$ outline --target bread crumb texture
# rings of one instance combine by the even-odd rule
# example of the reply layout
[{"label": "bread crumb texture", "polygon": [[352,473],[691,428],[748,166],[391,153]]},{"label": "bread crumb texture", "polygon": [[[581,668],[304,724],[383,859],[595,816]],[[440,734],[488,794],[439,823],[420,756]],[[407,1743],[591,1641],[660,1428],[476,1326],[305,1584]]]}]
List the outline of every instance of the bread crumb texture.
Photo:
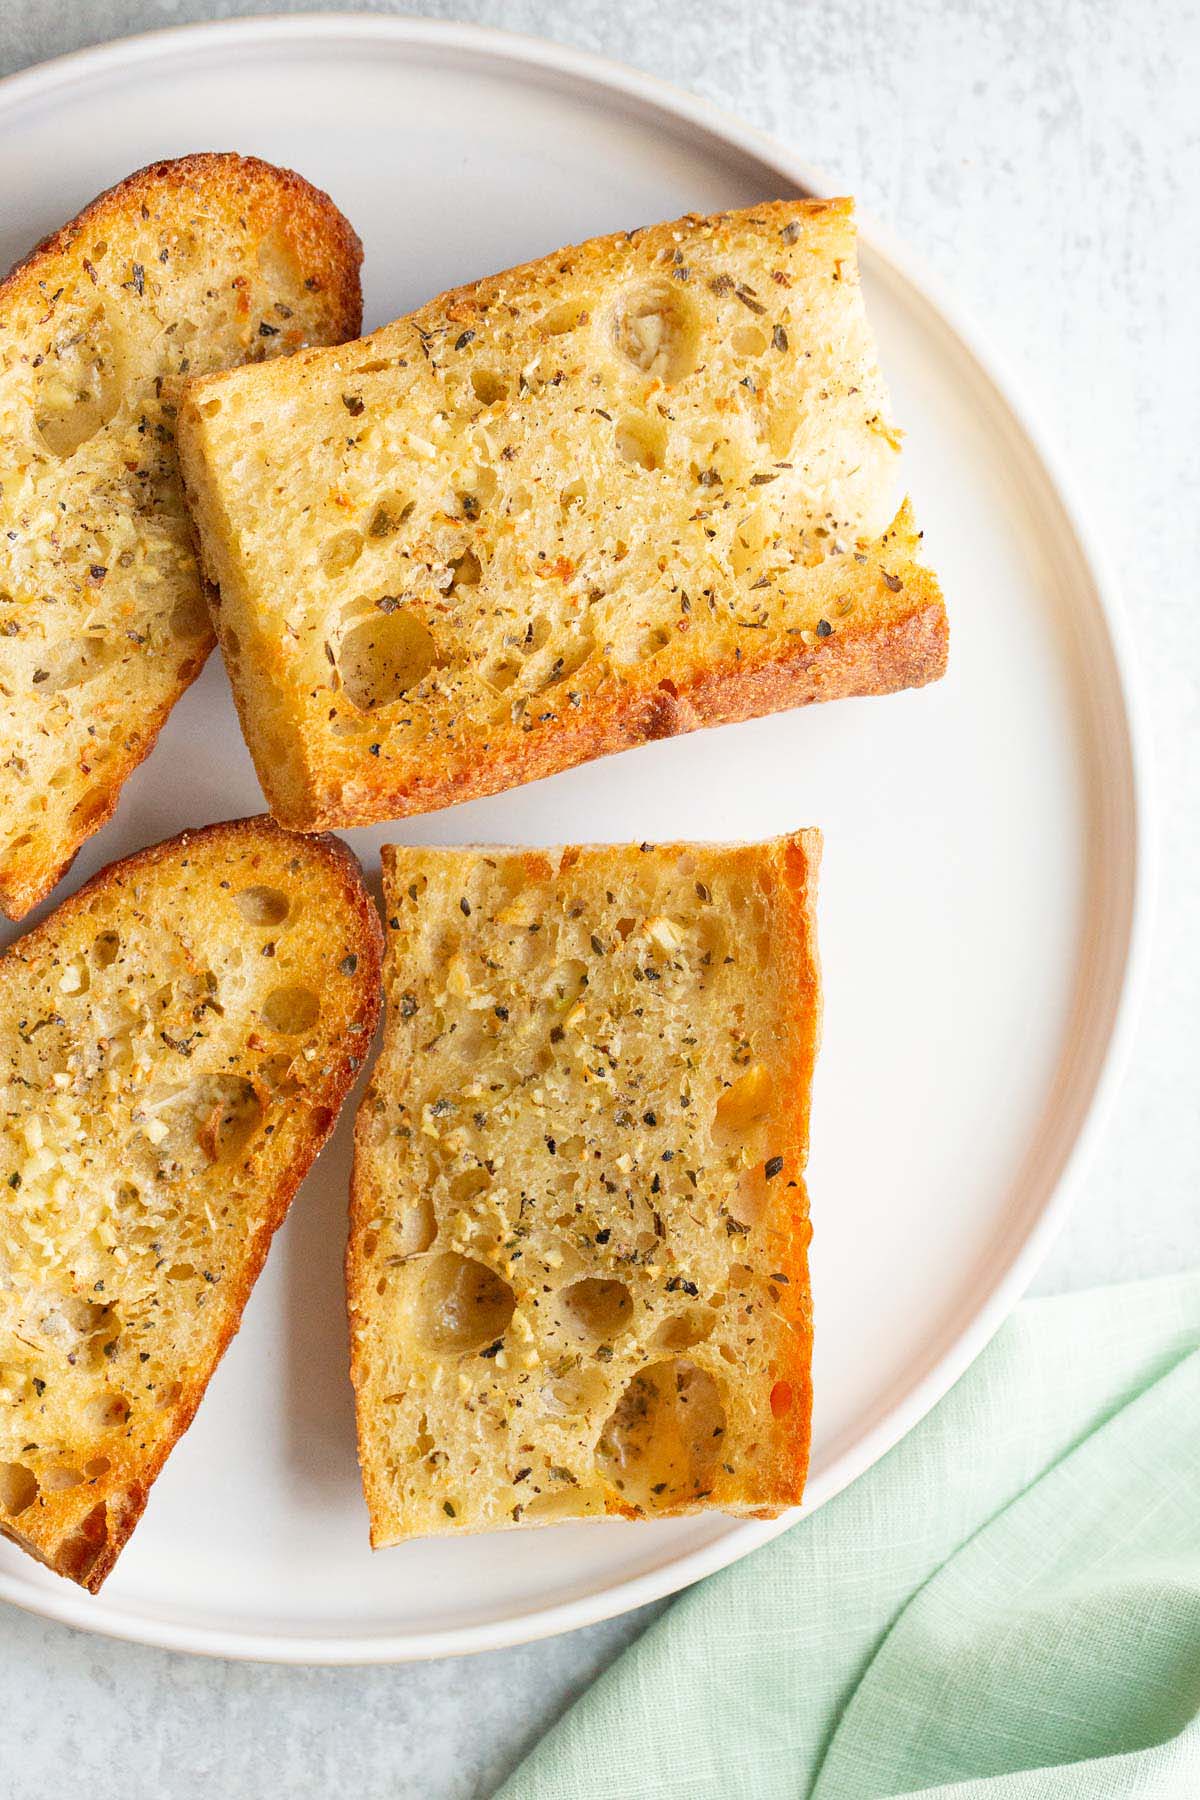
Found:
[{"label": "bread crumb texture", "polygon": [[153,1479],[192,1414],[227,1343],[293,1192],[324,1140],[370,1041],[378,1004],[379,924],[352,856],[332,840],[291,838],[264,818],[188,833],[104,871],[0,959],[0,1531],[62,1574],[96,1590],[140,1515]]},{"label": "bread crumb texture", "polygon": [[82,842],[110,815],[123,780],[149,750],[172,705],[203,664],[213,640],[183,499],[174,445],[181,384],[190,376],[353,335],[361,326],[358,240],[329,200],[292,173],[233,155],[201,155],[152,166],[101,197],[0,283],[0,882],[0,905],[18,917],[49,890]]},{"label": "bread crumb texture", "polygon": [[357,1120],[348,1280],[361,1464],[376,1546],[415,1535],[492,1529],[614,1513],[635,1518],[717,1509],[767,1515],[800,1501],[809,1444],[811,1322],[804,1171],[819,1005],[813,914],[819,834],[808,832],[757,846],[678,845],[531,851],[385,849],[385,1044]]},{"label": "bread crumb texture", "polygon": [[907,504],[893,517],[898,442],[859,289],[851,203],[795,201],[603,238],[446,295],[357,344],[195,384],[181,411],[181,452],[208,573],[221,592],[217,626],[259,776],[275,816],[298,829],[398,817],[496,790],[643,740],[841,694],[882,692],[931,680],[946,666],[946,622],[936,579],[918,563],[918,536]]}]

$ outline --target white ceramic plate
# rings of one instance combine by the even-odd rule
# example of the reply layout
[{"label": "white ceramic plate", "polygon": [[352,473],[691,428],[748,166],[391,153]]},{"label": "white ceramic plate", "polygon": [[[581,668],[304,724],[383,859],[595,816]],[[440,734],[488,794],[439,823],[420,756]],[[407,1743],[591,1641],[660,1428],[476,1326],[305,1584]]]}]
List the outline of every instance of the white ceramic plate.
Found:
[{"label": "white ceramic plate", "polygon": [[[861,250],[867,296],[899,417],[908,428],[907,479],[950,605],[950,676],[925,692],[826,706],[654,745],[509,794],[349,840],[371,868],[383,838],[430,842],[752,837],[817,823],[827,833],[820,916],[828,1010],[812,1120],[817,1401],[809,1506],[820,1504],[880,1455],[942,1394],[995,1329],[1044,1254],[1114,1078],[1144,907],[1145,826],[1126,667],[1111,591],[1009,383],[907,260],[868,229]],[[341,15],[190,28],[85,52],[0,83],[0,261],[14,258],[103,187],[150,160],[195,149],[236,148],[294,166],[333,194],[363,236],[368,326],[455,284],[602,231],[824,186],[786,149],[647,77],[546,45],[459,26]],[[489,1648],[576,1626],[670,1592],[758,1546],[785,1526],[710,1518],[633,1526],[608,1522],[370,1553],[356,1471],[340,1280],[351,1110],[295,1205],[234,1343],[104,1594],[92,1599],[0,1546],[0,1596],[58,1620],[179,1649],[293,1661],[392,1660]],[[180,828],[262,807],[216,656],[69,879]]]}]

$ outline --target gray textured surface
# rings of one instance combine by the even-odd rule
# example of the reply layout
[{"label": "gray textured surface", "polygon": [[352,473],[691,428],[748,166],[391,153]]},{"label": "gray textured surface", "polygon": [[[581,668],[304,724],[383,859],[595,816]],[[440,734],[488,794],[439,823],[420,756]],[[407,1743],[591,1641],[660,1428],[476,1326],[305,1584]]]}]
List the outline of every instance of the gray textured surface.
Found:
[{"label": "gray textured surface", "polygon": [[[1200,560],[1200,368],[1194,297],[1200,289],[1200,140],[1192,81],[1200,60],[1200,15],[1191,0],[1142,7],[1133,0],[986,0],[842,0],[839,5],[768,0],[721,8],[688,0],[466,0],[447,6],[411,2],[398,11],[471,17],[621,57],[714,99],[793,143],[933,263],[1015,366],[1068,459],[1126,585],[1155,740],[1162,828],[1161,896],[1149,992],[1132,1065],[1083,1201],[1037,1283],[1043,1292],[1200,1263],[1200,1136],[1195,1125],[1194,1022],[1200,1009],[1200,854],[1194,820],[1200,785],[1200,612],[1193,593]],[[522,1751],[649,1614],[482,1659],[391,1670],[299,1671],[200,1662],[85,1637],[0,1608],[0,1800],[59,1795],[83,1775],[95,1800],[286,1794],[455,1800],[488,1794]],[[0,0],[0,70],[130,31],[259,9],[155,0]]]}]

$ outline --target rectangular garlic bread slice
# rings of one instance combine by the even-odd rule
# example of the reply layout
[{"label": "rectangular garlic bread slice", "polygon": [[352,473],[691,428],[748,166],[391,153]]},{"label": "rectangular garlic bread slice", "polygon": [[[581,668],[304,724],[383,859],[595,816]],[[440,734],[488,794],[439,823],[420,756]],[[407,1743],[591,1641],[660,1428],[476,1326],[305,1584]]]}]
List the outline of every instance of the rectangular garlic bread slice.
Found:
[{"label": "rectangular garlic bread slice", "polygon": [[664,1517],[710,1508],[768,1516],[801,1500],[809,1446],[811,1324],[805,1184],[810,1085],[820,1020],[814,912],[819,833],[810,831],[759,845],[678,844],[536,850],[384,848],[386,1036],[358,1116],[347,1270],[360,1457],[375,1547],[417,1535],[478,1531],[591,1516]]},{"label": "rectangular garlic bread slice", "polygon": [[165,1458],[188,1424],[243,1311],[275,1230],[329,1131],[371,1040],[378,1004],[380,929],[353,855],[336,839],[294,839],[263,817],[188,832],[103,871],[0,957],[0,1532],[61,1574],[96,1592],[135,1525]]},{"label": "rectangular garlic bread slice", "polygon": [[237,155],[198,155],[152,165],[101,196],[0,282],[0,890],[0,906],[19,918],[52,888],[80,846],[112,813],[124,780],[149,751],[174,702],[200,671],[213,642],[178,474],[174,424],[181,385],[191,375],[351,336],[361,325],[358,240],[329,198],[289,171]]},{"label": "rectangular garlic bread slice", "polygon": [[650,739],[841,695],[886,693],[940,677],[948,654],[946,615],[907,503],[893,516],[898,442],[860,292],[850,201],[785,201],[598,239],[444,295],[361,342],[191,384],[180,415],[180,451],[208,577],[220,592],[215,620],[257,772],[274,815],[300,830],[400,817],[493,792]]}]

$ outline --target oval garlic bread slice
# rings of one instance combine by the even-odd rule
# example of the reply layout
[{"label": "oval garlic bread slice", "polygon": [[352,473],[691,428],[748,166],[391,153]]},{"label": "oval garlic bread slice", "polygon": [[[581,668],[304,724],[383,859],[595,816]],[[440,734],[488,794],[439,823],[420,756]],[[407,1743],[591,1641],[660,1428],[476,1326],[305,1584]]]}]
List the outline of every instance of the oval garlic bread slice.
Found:
[{"label": "oval garlic bread slice", "polygon": [[50,890],[84,840],[110,816],[124,781],[146,754],[174,703],[201,668],[213,642],[176,465],[175,420],[180,388],[187,377],[355,335],[361,324],[358,239],[329,198],[289,171],[236,155],[211,154],[155,164],[105,193],[0,283],[0,874],[0,906],[18,918]]},{"label": "oval garlic bread slice", "polygon": [[276,1228],[332,1125],[371,1040],[378,1007],[380,927],[353,855],[336,839],[296,839],[261,817],[185,833],[104,870],[0,959],[0,1531],[61,1574],[97,1591],[134,1526],[165,1458],[187,1425],[239,1320]]}]

